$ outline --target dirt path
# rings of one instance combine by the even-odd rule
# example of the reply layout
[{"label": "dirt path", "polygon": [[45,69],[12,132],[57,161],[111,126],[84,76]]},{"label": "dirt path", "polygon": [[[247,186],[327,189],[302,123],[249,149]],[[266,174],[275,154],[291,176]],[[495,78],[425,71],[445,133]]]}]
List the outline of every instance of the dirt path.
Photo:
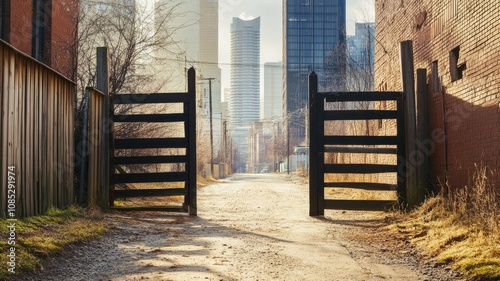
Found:
[{"label": "dirt path", "polygon": [[102,240],[84,245],[75,246],[68,252],[48,262],[42,272],[32,276],[26,276],[25,280],[232,280],[458,280],[454,276],[436,268],[432,264],[422,267],[413,258],[403,259],[384,253],[398,251],[384,244],[358,241],[371,233],[376,233],[377,226],[381,223],[380,214],[351,212],[327,211],[324,220],[308,217],[308,189],[297,179],[277,174],[260,174],[256,175],[237,175],[231,179],[201,189],[199,193],[199,217],[158,213],[119,213],[109,215],[109,219],[115,221],[117,230]]}]

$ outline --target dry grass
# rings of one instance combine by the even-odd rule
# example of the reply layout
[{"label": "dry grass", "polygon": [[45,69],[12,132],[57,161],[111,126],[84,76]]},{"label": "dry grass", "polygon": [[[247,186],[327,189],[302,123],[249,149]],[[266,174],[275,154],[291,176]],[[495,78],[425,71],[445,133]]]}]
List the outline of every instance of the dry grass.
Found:
[{"label": "dry grass", "polygon": [[[107,224],[102,220],[103,216],[101,212],[97,210],[91,209],[84,210],[76,207],[71,207],[65,210],[61,210],[53,208],[49,209],[46,214],[23,219],[16,222],[16,269],[14,274],[7,271],[7,255],[0,255],[0,263],[5,266],[0,267],[0,280],[8,280],[16,277],[20,273],[33,271],[39,269],[44,258],[48,257],[61,252],[67,245],[81,242],[87,240],[97,238],[102,234],[108,230]],[[2,237],[8,237],[7,221],[3,219],[0,222],[0,233]],[[0,248],[8,250],[7,239],[3,239],[0,243]]]},{"label": "dry grass", "polygon": [[430,198],[420,207],[408,214],[398,214],[396,223],[390,226],[392,230],[408,239],[422,249],[429,256],[443,262],[449,262],[469,276],[481,280],[500,280],[500,201],[499,190],[495,188],[495,184],[489,180],[493,172],[485,167],[476,167],[476,171],[471,184],[451,192],[450,188],[443,189],[438,196]]}]

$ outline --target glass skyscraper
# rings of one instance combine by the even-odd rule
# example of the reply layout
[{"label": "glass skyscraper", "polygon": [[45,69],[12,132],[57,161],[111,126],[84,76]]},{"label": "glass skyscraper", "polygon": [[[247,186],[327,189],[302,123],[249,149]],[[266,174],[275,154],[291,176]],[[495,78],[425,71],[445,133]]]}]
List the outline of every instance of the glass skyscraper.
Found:
[{"label": "glass skyscraper", "polygon": [[318,75],[319,85],[319,91],[332,91],[343,90],[345,85],[346,41],[346,5],[345,0],[284,0],[284,10],[283,14],[284,28],[283,38],[285,70],[284,77],[284,120],[288,122],[291,145],[295,146],[305,140],[308,93],[308,76],[311,71],[315,71]]}]

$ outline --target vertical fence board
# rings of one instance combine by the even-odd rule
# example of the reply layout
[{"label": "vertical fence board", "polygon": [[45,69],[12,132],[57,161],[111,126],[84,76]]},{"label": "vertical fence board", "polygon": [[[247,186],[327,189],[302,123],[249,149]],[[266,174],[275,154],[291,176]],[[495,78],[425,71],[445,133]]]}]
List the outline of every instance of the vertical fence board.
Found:
[{"label": "vertical fence board", "polygon": [[39,161],[39,153],[38,155],[40,138],[39,129],[39,114],[40,110],[39,101],[39,70],[37,65],[33,63],[33,128],[33,178],[33,199],[34,209],[33,213],[36,214],[41,212],[40,207],[39,180],[40,182],[39,171],[40,166]]},{"label": "vertical fence board", "polygon": [[423,202],[429,194],[430,174],[430,150],[427,151],[423,148],[428,141],[428,127],[427,94],[427,69],[417,69],[417,118],[416,122],[417,126],[417,139],[422,146],[419,152],[419,157],[423,157],[418,162],[418,202]]},{"label": "vertical fence board", "polygon": [[25,116],[25,128],[26,136],[25,134],[26,142],[25,149],[26,153],[25,160],[26,165],[25,182],[25,187],[27,192],[26,201],[26,207],[27,214],[33,214],[33,199],[32,195],[33,189],[33,183],[32,166],[33,162],[31,158],[32,154],[33,137],[32,133],[33,129],[32,119],[33,109],[33,79],[32,62],[28,61],[26,69],[26,100],[25,105],[26,111]]},{"label": "vertical fence board", "polygon": [[309,133],[310,161],[309,184],[309,216],[318,216],[320,212],[318,205],[319,196],[318,195],[318,191],[320,187],[318,182],[319,174],[318,168],[319,164],[318,155],[319,148],[318,137],[319,139],[317,114],[318,110],[317,105],[317,76],[314,72],[309,75],[309,122],[310,126]]},{"label": "vertical fence board", "polygon": [[[0,87],[2,94],[0,97],[0,151],[4,152],[3,148],[4,136],[4,125],[3,121],[7,119],[5,118],[4,103],[8,96],[4,88],[4,71],[4,49],[3,45],[0,45]],[[4,161],[5,157],[1,157],[0,160],[0,206],[4,206],[7,201],[7,190],[6,186],[7,182],[6,177],[6,167]],[[0,218],[5,218],[5,212],[6,210],[2,207],[0,210]]]},{"label": "vertical fence board", "polygon": [[408,207],[413,207],[419,205],[418,194],[418,175],[416,171],[415,159],[409,157],[417,154],[416,139],[416,120],[415,97],[415,82],[414,73],[413,50],[413,45],[411,40],[401,42],[400,46],[401,66],[401,71],[405,105],[405,118],[406,140],[406,166],[407,188],[407,199]]},{"label": "vertical fence board", "polygon": [[13,158],[13,162],[16,168],[16,213],[21,216],[24,212],[23,199],[24,195],[22,191],[22,176],[24,172],[22,165],[21,159],[22,149],[21,150],[22,135],[21,131],[22,129],[22,122],[21,118],[22,112],[21,104],[22,102],[21,98],[22,94],[22,73],[21,69],[22,67],[20,60],[17,60],[17,54],[14,58],[14,69],[13,73],[14,77],[14,96],[13,117],[13,122],[11,126],[11,129],[14,133],[12,145]]},{"label": "vertical fence board", "polygon": [[188,84],[189,106],[188,118],[189,120],[189,132],[186,132],[188,137],[188,147],[187,151],[189,159],[188,169],[189,177],[189,185],[188,183],[189,191],[189,213],[192,217],[197,215],[197,190],[196,153],[196,77],[195,70],[192,66],[188,71]]}]

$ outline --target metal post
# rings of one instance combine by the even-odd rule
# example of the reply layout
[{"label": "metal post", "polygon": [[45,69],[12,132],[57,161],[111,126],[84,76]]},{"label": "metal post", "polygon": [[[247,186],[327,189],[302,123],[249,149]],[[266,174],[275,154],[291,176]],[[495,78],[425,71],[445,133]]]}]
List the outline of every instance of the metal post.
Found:
[{"label": "metal post", "polygon": [[287,121],[287,174],[290,174],[290,116],[288,116]]},{"label": "metal post", "polygon": [[215,78],[210,78],[209,81],[209,111],[210,117],[209,115],[210,123],[210,166],[211,176],[214,177],[213,170],[213,124],[213,118],[212,107],[213,109],[212,102],[212,80]]}]

